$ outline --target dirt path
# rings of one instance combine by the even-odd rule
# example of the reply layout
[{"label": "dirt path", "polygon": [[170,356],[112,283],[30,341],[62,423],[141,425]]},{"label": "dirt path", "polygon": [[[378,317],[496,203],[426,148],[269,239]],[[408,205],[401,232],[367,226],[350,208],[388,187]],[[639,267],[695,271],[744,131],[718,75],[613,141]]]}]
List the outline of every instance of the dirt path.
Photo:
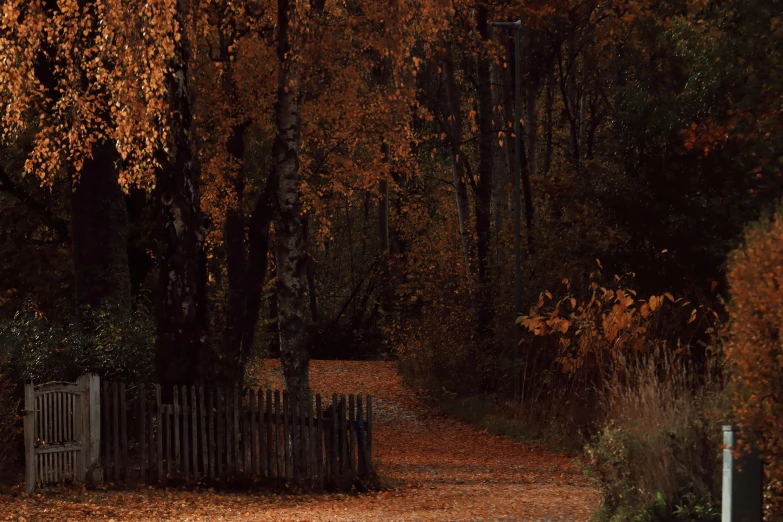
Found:
[{"label": "dirt path", "polygon": [[[304,496],[227,494],[148,489],[129,492],[65,492],[28,499],[0,497],[0,520],[76,520],[94,519],[114,520],[349,521],[441,521],[516,520],[557,521],[587,520],[600,503],[600,495],[565,456],[533,448],[504,438],[473,430],[458,421],[440,416],[416,399],[413,393],[401,384],[392,362],[312,361],[311,380],[313,391],[323,393],[371,393],[374,398],[374,453],[377,470],[397,484],[394,490],[365,495],[322,495]],[[262,385],[281,386],[281,375],[278,361],[269,361],[258,373]]]}]

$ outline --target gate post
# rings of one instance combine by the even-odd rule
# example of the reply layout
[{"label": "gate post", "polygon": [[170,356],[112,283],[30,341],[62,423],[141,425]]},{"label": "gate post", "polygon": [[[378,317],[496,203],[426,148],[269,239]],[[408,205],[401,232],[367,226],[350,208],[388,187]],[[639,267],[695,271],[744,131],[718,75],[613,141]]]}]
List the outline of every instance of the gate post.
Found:
[{"label": "gate post", "polygon": [[760,522],[762,518],[762,489],[763,471],[758,452],[753,440],[744,441],[752,446],[750,454],[741,455],[739,459],[734,458],[733,451],[737,442],[737,427],[726,424],[723,428],[724,447],[723,452],[722,516],[722,522]]},{"label": "gate post", "polygon": [[87,374],[79,377],[77,382],[84,386],[85,392],[82,397],[82,442],[84,450],[84,464],[87,471],[87,481],[96,484],[103,482],[103,471],[100,461],[100,394],[100,380],[97,374]]},{"label": "gate post", "polygon": [[33,493],[35,489],[36,474],[35,473],[35,418],[36,414],[35,407],[34,387],[32,381],[29,381],[24,383],[24,421],[25,465],[25,472],[26,492]]}]

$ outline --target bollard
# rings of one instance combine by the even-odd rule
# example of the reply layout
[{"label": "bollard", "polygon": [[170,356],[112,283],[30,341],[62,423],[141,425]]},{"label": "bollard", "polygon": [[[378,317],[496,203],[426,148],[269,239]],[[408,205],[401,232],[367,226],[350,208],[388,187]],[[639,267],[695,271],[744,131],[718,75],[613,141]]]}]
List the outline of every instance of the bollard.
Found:
[{"label": "bollard", "polygon": [[732,451],[736,443],[738,428],[727,424],[723,429],[724,448],[723,455],[722,522],[762,522],[762,468],[756,447],[751,443],[751,454],[744,453],[736,460]]}]

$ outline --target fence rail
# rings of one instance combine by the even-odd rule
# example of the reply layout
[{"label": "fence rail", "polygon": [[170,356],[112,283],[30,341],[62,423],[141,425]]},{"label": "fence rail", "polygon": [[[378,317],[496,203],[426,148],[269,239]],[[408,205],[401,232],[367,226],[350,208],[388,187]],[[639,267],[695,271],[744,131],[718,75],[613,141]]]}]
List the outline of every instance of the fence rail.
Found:
[{"label": "fence rail", "polygon": [[117,483],[138,481],[153,483],[174,479],[189,481],[237,476],[254,477],[299,483],[311,487],[348,487],[354,480],[368,477],[373,473],[372,448],[372,397],[367,395],[365,404],[362,395],[333,395],[326,405],[320,394],[293,395],[287,391],[213,387],[173,386],[171,403],[163,403],[161,385],[138,385],[130,394],[123,383],[107,383],[102,387],[101,410],[101,452],[105,482]]}]

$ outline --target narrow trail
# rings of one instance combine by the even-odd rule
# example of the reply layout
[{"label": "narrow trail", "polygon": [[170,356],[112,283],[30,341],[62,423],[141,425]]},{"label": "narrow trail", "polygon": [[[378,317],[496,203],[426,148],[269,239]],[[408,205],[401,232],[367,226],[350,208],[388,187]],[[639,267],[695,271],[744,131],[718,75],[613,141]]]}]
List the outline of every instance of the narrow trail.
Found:
[{"label": "narrow trail", "polygon": [[[227,493],[201,490],[189,491],[146,487],[124,491],[102,490],[92,491],[65,489],[32,497],[0,495],[0,519],[20,522],[101,520],[110,521],[335,521],[585,521],[600,504],[600,495],[581,474],[568,457],[472,429],[459,421],[439,415],[416,398],[413,392],[402,385],[393,362],[311,361],[311,383],[314,393],[372,393],[374,404],[374,461],[379,472],[396,484],[393,490],[353,496],[344,494],[298,495]],[[282,387],[282,378],[279,362],[270,360],[257,370],[260,386]]]},{"label": "narrow trail", "polygon": [[[377,499],[354,498],[332,509],[315,503],[311,515],[298,510],[296,516],[324,520],[587,520],[600,503],[600,495],[587,481],[566,456],[510,441],[506,438],[474,430],[457,420],[439,415],[416,398],[413,392],[402,385],[393,363],[372,361],[311,361],[311,385],[314,393],[372,393],[374,402],[374,456],[378,472],[399,482],[399,491],[383,494]],[[282,380],[279,361],[269,361],[258,373],[263,385],[281,386]]]}]

